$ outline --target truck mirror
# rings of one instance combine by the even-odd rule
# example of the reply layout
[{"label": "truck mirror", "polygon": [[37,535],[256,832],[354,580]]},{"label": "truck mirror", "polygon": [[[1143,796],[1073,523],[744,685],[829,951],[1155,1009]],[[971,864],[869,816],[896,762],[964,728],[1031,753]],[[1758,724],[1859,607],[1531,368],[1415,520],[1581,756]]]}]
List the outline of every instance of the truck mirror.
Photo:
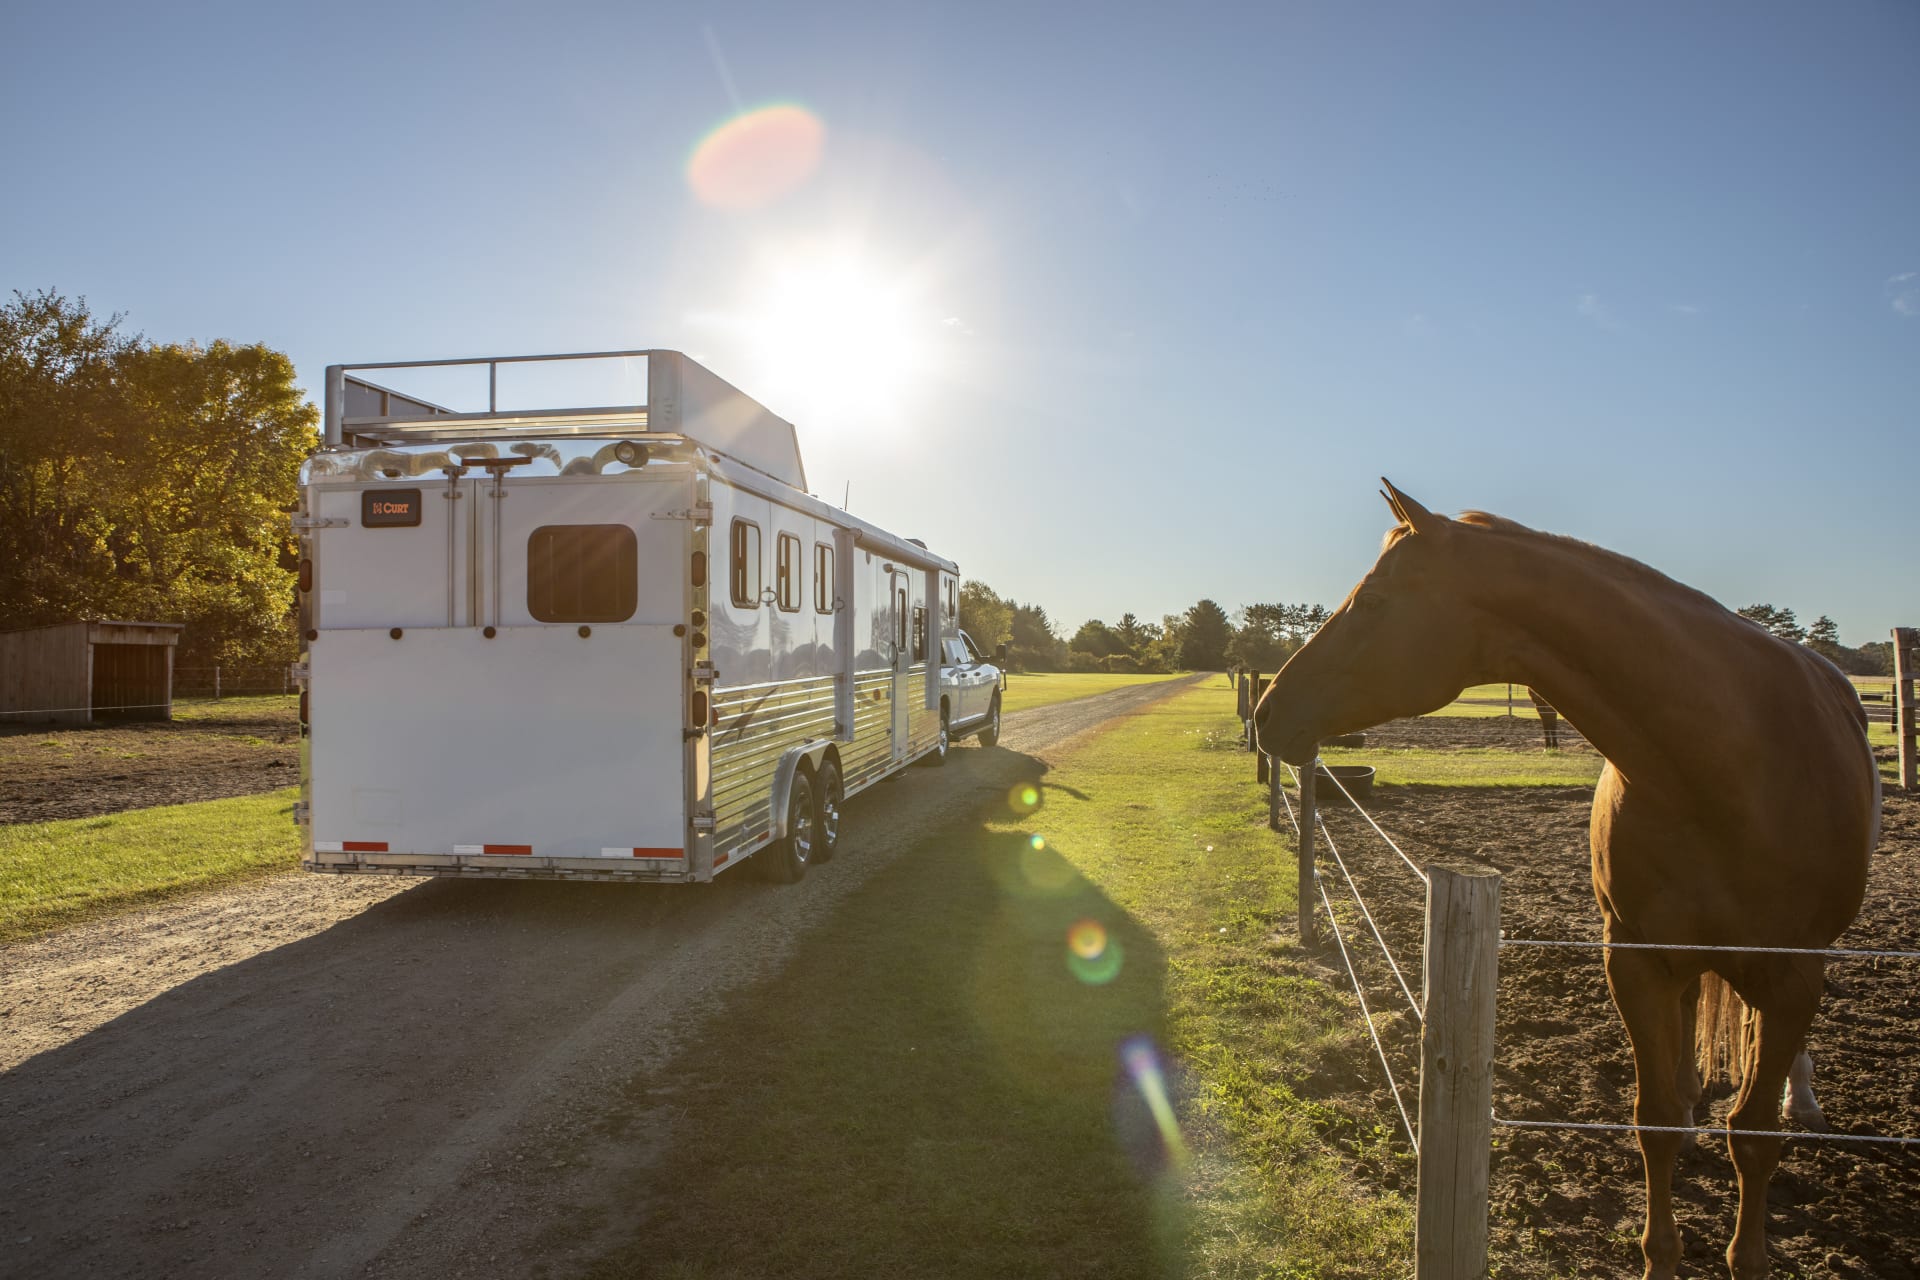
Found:
[{"label": "truck mirror", "polygon": [[996,645],[995,650],[995,658],[996,664],[1004,664],[1007,659],[1009,647],[1006,642],[1001,642]]}]

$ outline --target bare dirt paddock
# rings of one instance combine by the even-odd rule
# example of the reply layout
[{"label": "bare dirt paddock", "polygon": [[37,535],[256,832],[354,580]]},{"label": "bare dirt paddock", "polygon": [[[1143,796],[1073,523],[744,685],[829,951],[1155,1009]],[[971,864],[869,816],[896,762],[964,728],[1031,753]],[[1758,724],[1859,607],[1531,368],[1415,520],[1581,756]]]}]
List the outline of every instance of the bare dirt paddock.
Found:
[{"label": "bare dirt paddock", "polygon": [[0,723],[0,824],[89,817],[131,809],[252,795],[298,782],[298,744],[295,701],[292,697],[245,697],[180,703],[175,720],[80,727]]},{"label": "bare dirt paddock", "polygon": [[[1371,811],[1415,860],[1483,862],[1502,872],[1502,923],[1507,937],[1599,939],[1599,916],[1591,888],[1586,845],[1590,788],[1385,787]],[[1630,1134],[1496,1129],[1492,1169],[1492,1275],[1528,1278],[1639,1275],[1643,1196],[1638,1150]],[[1506,1118],[1630,1123],[1634,1076],[1625,1036],[1607,993],[1599,952],[1507,947],[1500,954],[1495,1111]],[[1868,1277],[1897,1280],[1920,1276],[1920,1150],[1790,1139],[1770,1192],[1770,1251],[1776,1277]],[[1836,960],[1828,967],[1828,998],[1812,1035],[1817,1091],[1832,1127],[1855,1134],[1920,1135],[1920,960]],[[1863,911],[1839,947],[1920,951],[1920,798],[1891,790]],[[1331,831],[1417,994],[1423,915],[1422,886],[1338,798],[1324,804]],[[1682,1275],[1722,1276],[1737,1196],[1723,1139],[1710,1139],[1681,1159],[1674,1195],[1686,1249]],[[1510,746],[1517,730],[1506,720],[1426,719],[1376,729],[1370,747]],[[1409,1019],[1395,1019],[1387,1042],[1398,1079],[1417,1082],[1417,1032]],[[1391,1012],[1405,1005],[1383,963],[1369,963],[1364,973],[1373,1007]],[[1377,1061],[1354,1062],[1383,1117],[1394,1113]],[[1724,1123],[1725,1099],[1715,1105],[1712,1123]],[[1538,743],[1537,724],[1518,731]]]},{"label": "bare dirt paddock", "polygon": [[783,962],[798,938],[904,850],[1044,772],[1046,755],[1090,728],[1188,687],[1176,680],[1008,715],[999,748],[958,750],[943,770],[913,770],[850,801],[842,853],[794,887],[761,884],[747,870],[698,887],[285,876],[59,932],[0,951],[0,1277],[576,1275],[602,1246],[593,1230],[627,1223],[617,1192],[653,1159],[657,1135],[610,1135],[601,1123],[608,1098],[637,1072],[657,1068],[729,992]]}]

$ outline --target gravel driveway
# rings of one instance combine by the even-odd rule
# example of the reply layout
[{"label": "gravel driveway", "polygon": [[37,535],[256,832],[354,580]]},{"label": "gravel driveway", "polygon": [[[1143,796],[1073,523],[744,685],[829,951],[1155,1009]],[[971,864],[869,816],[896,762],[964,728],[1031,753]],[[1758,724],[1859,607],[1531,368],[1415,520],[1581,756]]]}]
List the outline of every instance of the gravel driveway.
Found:
[{"label": "gravel driveway", "polygon": [[660,1066],[725,994],[784,961],[797,938],[915,840],[974,814],[1078,735],[1190,685],[1189,680],[1129,688],[1007,716],[999,750],[961,749],[942,770],[916,769],[851,801],[842,856],[789,888],[728,874],[707,887],[395,880],[292,875],[70,930],[0,950],[0,1276],[565,1275],[598,1249],[595,1227],[620,1220],[608,1189],[649,1155],[644,1146],[596,1130],[597,1098],[639,1070]]}]

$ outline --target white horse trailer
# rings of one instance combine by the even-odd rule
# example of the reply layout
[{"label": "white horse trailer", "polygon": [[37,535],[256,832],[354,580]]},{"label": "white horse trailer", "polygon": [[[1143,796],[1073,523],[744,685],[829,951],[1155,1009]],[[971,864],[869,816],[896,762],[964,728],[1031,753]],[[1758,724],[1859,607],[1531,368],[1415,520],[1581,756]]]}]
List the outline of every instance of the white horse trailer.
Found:
[{"label": "white horse trailer", "polygon": [[[303,466],[298,512],[301,664],[303,866],[317,872],[701,882],[758,854],[777,879],[791,880],[835,851],[844,799],[926,756],[939,761],[958,735],[998,736],[1001,676],[958,631],[956,564],[808,495],[793,426],[681,354],[655,351],[328,367],[323,448]],[[498,368],[537,360],[646,360],[646,405],[506,412],[494,408]],[[486,366],[489,411],[457,412],[368,382],[355,371]]]}]

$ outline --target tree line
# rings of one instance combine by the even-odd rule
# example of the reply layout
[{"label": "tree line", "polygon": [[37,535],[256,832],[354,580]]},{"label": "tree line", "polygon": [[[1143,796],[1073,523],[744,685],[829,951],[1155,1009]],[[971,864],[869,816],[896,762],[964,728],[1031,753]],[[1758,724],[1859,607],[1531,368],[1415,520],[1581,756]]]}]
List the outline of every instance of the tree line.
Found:
[{"label": "tree line", "polygon": [[[1008,641],[1011,662],[1018,670],[1153,672],[1242,668],[1274,672],[1328,620],[1329,610],[1316,603],[1261,603],[1242,606],[1232,619],[1216,601],[1204,598],[1182,613],[1163,616],[1158,623],[1144,622],[1129,612],[1112,624],[1092,618],[1065,640],[1056,632],[1044,607],[1003,598],[982,582],[966,581],[960,591],[960,626],[985,647]],[[1781,638],[1814,649],[1848,674],[1892,675],[1892,641],[1875,641],[1853,648],[1840,642],[1837,624],[1823,614],[1808,626],[1800,625],[1793,610],[1762,603],[1736,610]]]},{"label": "tree line", "polygon": [[1832,661],[1843,672],[1850,675],[1894,675],[1893,645],[1891,640],[1869,642],[1855,648],[1841,644],[1837,625],[1823,613],[1811,625],[1801,626],[1792,608],[1777,608],[1770,603],[1758,603],[1735,610],[1738,614],[1760,624],[1776,636],[1791,643],[1802,644]]},{"label": "tree line", "polygon": [[1205,597],[1181,613],[1164,615],[1158,622],[1143,621],[1130,611],[1111,624],[1099,619],[1087,620],[1068,639],[1060,637],[1044,607],[1004,598],[983,583],[969,579],[960,588],[960,626],[985,649],[1006,641],[1011,665],[1024,671],[1127,672],[1159,673],[1180,670],[1223,670],[1238,666],[1273,672],[1318,629],[1330,615],[1321,604],[1248,604],[1237,611],[1237,623],[1216,601]]},{"label": "tree line", "polygon": [[290,611],[297,564],[287,514],[295,502],[298,465],[317,445],[318,413],[295,386],[292,361],[263,345],[157,343],[121,332],[122,315],[96,317],[84,301],[46,290],[0,303],[0,630],[89,618],[186,623],[177,660],[184,665],[272,663],[294,656]]}]

